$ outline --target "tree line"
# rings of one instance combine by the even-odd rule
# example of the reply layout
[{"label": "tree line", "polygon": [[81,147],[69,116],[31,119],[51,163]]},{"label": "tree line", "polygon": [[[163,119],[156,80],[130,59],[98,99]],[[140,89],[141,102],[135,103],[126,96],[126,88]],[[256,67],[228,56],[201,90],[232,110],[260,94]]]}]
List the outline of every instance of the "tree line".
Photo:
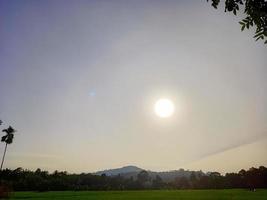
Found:
[{"label": "tree line", "polygon": [[189,177],[177,177],[172,180],[167,182],[162,180],[162,178],[157,174],[153,179],[146,170],[138,173],[136,177],[125,178],[123,175],[111,176],[106,176],[105,174],[99,175],[95,175],[88,173],[74,174],[70,174],[65,171],[56,171],[52,173],[38,169],[35,171],[25,170],[21,168],[18,168],[14,170],[6,169],[0,171],[1,184],[6,185],[14,191],[50,191],[79,190],[121,190],[156,189],[216,189],[239,188],[253,189],[258,188],[267,188],[267,168],[263,166],[256,168],[251,168],[247,171],[242,169],[237,173],[226,173],[224,176],[217,172],[214,172],[203,174],[192,172]]}]

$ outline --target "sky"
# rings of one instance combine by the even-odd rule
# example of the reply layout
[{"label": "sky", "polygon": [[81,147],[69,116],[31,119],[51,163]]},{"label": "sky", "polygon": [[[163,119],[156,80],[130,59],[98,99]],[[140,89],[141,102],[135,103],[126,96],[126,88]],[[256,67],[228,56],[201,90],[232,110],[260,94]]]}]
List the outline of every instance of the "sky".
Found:
[{"label": "sky", "polygon": [[[11,125],[17,130],[14,141],[8,148],[4,167],[13,168],[21,167],[31,169],[41,168],[49,171],[64,170],[71,172],[90,172],[130,165],[135,165],[148,170],[163,171],[182,168],[194,170],[229,172],[233,172],[263,165],[267,166],[267,49],[263,42],[255,42],[253,38],[253,29],[240,32],[239,18],[224,12],[222,8],[215,11],[207,1],[139,0],[89,0],[65,1],[39,0],[13,1],[0,0],[0,118],[3,122],[2,128]],[[168,98],[175,104],[175,113],[169,118],[156,117],[153,106],[159,98]],[[0,152],[5,151],[3,142],[0,146]]]}]

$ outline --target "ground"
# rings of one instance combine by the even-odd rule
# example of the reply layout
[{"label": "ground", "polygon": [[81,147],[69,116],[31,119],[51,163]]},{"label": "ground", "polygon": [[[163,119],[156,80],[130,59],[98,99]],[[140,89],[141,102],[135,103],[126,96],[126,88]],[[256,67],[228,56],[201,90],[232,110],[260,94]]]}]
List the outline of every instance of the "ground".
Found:
[{"label": "ground", "polygon": [[267,200],[267,189],[258,190],[254,192],[242,189],[236,190],[230,190],[168,190],[162,190],[140,191],[88,191],[76,192],[72,191],[58,192],[16,192],[12,194],[12,199],[17,199],[24,200],[22,199],[41,200],[49,200],[47,199],[60,200],[62,199],[67,200],[88,200],[150,200],[230,200]]}]

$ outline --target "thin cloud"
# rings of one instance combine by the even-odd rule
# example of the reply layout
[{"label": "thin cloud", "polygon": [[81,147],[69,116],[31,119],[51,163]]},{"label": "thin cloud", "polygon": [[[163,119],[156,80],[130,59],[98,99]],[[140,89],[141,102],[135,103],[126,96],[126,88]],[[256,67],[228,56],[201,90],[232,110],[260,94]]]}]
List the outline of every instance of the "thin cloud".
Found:
[{"label": "thin cloud", "polygon": [[243,140],[238,143],[229,145],[211,152],[202,154],[198,156],[198,157],[184,163],[183,164],[183,165],[187,165],[204,159],[212,156],[226,152],[244,146],[255,143],[263,139],[267,138],[267,132],[263,132],[263,133],[258,134],[255,136],[243,139]]}]

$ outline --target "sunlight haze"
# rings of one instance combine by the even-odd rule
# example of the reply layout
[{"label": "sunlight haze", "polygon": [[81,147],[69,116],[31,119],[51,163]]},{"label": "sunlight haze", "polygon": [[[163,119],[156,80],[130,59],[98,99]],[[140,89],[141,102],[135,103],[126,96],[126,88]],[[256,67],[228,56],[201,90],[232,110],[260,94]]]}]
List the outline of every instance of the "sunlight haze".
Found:
[{"label": "sunlight haze", "polygon": [[[0,1],[0,119],[4,121],[3,125],[12,124],[18,130],[13,144],[9,146],[5,166],[11,168],[23,167],[28,169],[65,170],[72,172],[89,172],[131,165],[150,170],[161,171],[183,168],[195,170],[229,172],[267,164],[267,50],[263,43],[254,41],[252,29],[240,32],[239,19],[229,14],[225,14],[222,9],[215,10],[205,1],[160,1],[156,0],[134,1],[56,1]],[[162,118],[155,114],[155,103],[162,98],[170,100],[173,104],[169,118]],[[0,151],[4,150],[4,145],[0,145]],[[159,112],[166,115],[164,108]]]}]

